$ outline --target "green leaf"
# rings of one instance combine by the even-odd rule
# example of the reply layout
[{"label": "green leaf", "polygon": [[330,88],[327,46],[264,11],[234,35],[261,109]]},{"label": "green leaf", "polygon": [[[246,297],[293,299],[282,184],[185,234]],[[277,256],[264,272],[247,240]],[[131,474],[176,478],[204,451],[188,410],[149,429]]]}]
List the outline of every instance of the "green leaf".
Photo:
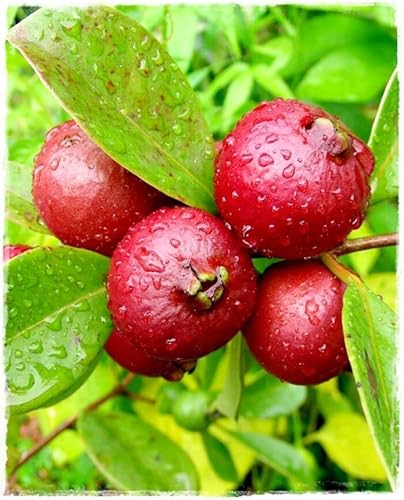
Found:
[{"label": "green leaf", "polygon": [[79,387],[93,370],[106,340],[112,329],[112,324],[107,307],[107,299],[104,281],[109,265],[109,259],[93,252],[66,247],[38,248],[24,253],[4,264],[8,291],[6,296],[7,318],[5,341],[5,364],[8,387],[8,404],[12,413],[22,413],[53,404],[66,397]]},{"label": "green leaf", "polygon": [[[304,71],[325,55],[339,49],[374,40],[381,39],[388,39],[384,30],[373,22],[356,17],[338,13],[331,13],[311,17],[301,24],[299,32],[299,37],[296,47],[299,66]],[[322,7],[317,4],[316,9]]]},{"label": "green leaf", "polygon": [[202,438],[205,449],[211,465],[219,477],[225,481],[237,482],[238,478],[237,472],[231,455],[228,448],[217,438],[207,431],[202,434]]},{"label": "green leaf", "polygon": [[328,456],[332,460],[343,470],[356,478],[366,480],[384,481],[386,477],[385,471],[373,443],[371,435],[365,419],[357,413],[347,411],[332,414],[318,432],[316,432],[306,437],[307,442],[317,441],[323,446]]},{"label": "green leaf", "polygon": [[237,417],[243,389],[244,381],[244,341],[241,333],[239,332],[227,345],[228,360],[227,373],[223,388],[216,401],[216,408],[224,415],[230,418],[234,419]]},{"label": "green leaf", "polygon": [[13,23],[15,19],[16,14],[18,9],[18,6],[9,6],[6,11],[7,23],[7,27],[9,28]]},{"label": "green leaf", "polygon": [[316,404],[320,412],[326,420],[336,413],[344,412],[348,412],[352,410],[352,405],[348,397],[347,397],[338,390],[338,378],[333,378],[326,382],[315,386],[316,396]]},{"label": "green leaf", "polygon": [[302,484],[311,485],[313,490],[315,489],[315,480],[313,467],[299,450],[299,449],[286,442],[276,438],[260,434],[248,432],[228,432],[235,438],[249,448],[255,451],[260,459],[265,463],[281,474]]},{"label": "green leaf", "polygon": [[194,51],[195,43],[199,28],[198,30],[199,23],[197,14],[190,6],[178,5],[171,5],[169,12],[169,22],[171,26],[172,33],[167,42],[168,51],[177,63],[181,70],[185,73],[188,71]]},{"label": "green leaf", "polygon": [[78,429],[84,441],[88,453],[96,466],[114,486],[121,491],[144,492],[160,491],[165,492],[194,491],[198,489],[198,477],[194,466],[188,455],[172,441],[157,430],[136,416],[118,412],[93,412],[82,415],[78,423]]},{"label": "green leaf", "polygon": [[307,391],[306,387],[293,385],[285,383],[270,375],[266,374],[244,389],[240,406],[240,415],[245,417],[254,418],[271,418],[290,414],[302,405],[307,395]]},{"label": "green leaf", "polygon": [[253,77],[249,70],[240,74],[232,81],[227,90],[222,109],[223,122],[228,122],[244,103],[248,100],[252,90],[253,84]]},{"label": "green leaf", "polygon": [[[374,233],[377,234],[389,233],[398,231],[398,224],[399,220],[398,205],[395,200],[386,200],[369,207],[366,219]],[[397,267],[397,250],[396,246],[380,248],[380,257],[374,266],[373,271],[394,272]]]},{"label": "green leaf", "polygon": [[386,87],[375,119],[373,125],[369,141],[369,146],[374,153],[376,162],[371,181],[372,187],[372,204],[386,199],[398,197],[398,116],[399,88],[397,70],[395,70],[392,75]]},{"label": "green leaf", "polygon": [[257,64],[252,68],[254,77],[256,81],[262,88],[270,93],[274,97],[281,97],[287,99],[294,98],[294,94],[284,80],[269,66],[262,64]]},{"label": "green leaf", "polygon": [[350,279],[344,296],[343,307],[343,324],[346,346],[353,374],[358,387],[362,405],[367,421],[385,467],[391,484],[393,488],[397,474],[398,460],[398,414],[396,366],[397,346],[397,321],[393,312],[384,304],[382,300],[357,279]]},{"label": "green leaf", "polygon": [[381,272],[372,274],[371,274],[363,278],[367,286],[377,295],[381,296],[384,302],[395,312],[397,308],[397,274],[392,272]]},{"label": "green leaf", "polygon": [[210,84],[206,93],[210,96],[214,96],[218,91],[222,89],[228,85],[241,74],[245,73],[249,70],[249,66],[243,62],[235,62],[220,72]]},{"label": "green leaf", "polygon": [[32,183],[32,168],[15,162],[8,162],[7,166],[6,195],[6,220],[10,221],[24,228],[37,232],[49,235],[51,234],[44,224],[41,223],[39,215],[32,201],[31,189]]},{"label": "green leaf", "polygon": [[60,100],[63,105],[86,132],[106,153],[123,166],[164,193],[188,204],[210,210],[215,208],[212,190],[214,144],[197,99],[186,79],[162,45],[137,22],[113,8],[99,6],[86,8],[40,9],[9,31],[9,39],[31,63],[42,80]]},{"label": "green leaf", "polygon": [[[329,11],[337,11],[342,12],[347,15],[345,16],[340,15],[340,17],[344,17],[349,20],[354,19],[355,21],[356,17],[348,17],[348,15],[357,16],[377,21],[380,24],[390,27],[395,27],[395,11],[394,7],[387,5],[378,5],[374,4],[370,5],[362,5],[330,4],[326,5],[314,4],[316,5],[301,4],[300,8]],[[373,25],[373,29],[378,28],[377,25]],[[345,37],[341,37],[341,41],[342,43]]]},{"label": "green leaf", "polygon": [[384,87],[395,65],[395,43],[388,42],[371,41],[366,43],[354,45],[334,51],[325,56],[309,69],[297,88],[297,95],[303,99],[311,99],[319,101],[342,102],[366,102],[377,97]]}]

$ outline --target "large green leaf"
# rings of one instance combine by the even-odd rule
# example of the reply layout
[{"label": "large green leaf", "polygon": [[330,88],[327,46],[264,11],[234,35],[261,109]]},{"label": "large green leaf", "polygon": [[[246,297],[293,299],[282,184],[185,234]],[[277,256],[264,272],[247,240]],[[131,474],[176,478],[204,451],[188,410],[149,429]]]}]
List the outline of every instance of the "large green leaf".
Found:
[{"label": "large green leaf", "polygon": [[32,183],[32,168],[15,162],[8,162],[7,167],[6,190],[6,220],[10,221],[24,228],[40,233],[51,234],[44,224],[40,222],[39,215],[32,201],[31,189]]},{"label": "large green leaf", "polygon": [[345,342],[352,371],[358,389],[363,410],[368,424],[383,463],[392,488],[394,489],[397,476],[398,462],[398,447],[399,443],[398,428],[397,373],[396,367],[397,359],[397,319],[393,311],[356,276],[330,256],[324,255],[323,261],[347,286],[344,296],[342,317]]},{"label": "large green leaf", "polygon": [[246,387],[243,392],[240,407],[240,416],[256,418],[272,418],[277,416],[290,414],[302,405],[306,397],[307,393],[306,387],[293,385],[283,382],[275,377],[265,374],[252,384]]},{"label": "large green leaf", "polygon": [[390,198],[394,198],[398,196],[398,117],[399,87],[397,71],[395,69],[387,85],[374,121],[369,141],[369,145],[375,156],[376,163],[372,178],[372,202],[375,203]]},{"label": "large green leaf", "polygon": [[386,468],[391,483],[394,488],[398,464],[398,411],[396,361],[397,353],[397,321],[395,315],[383,302],[379,297],[372,292],[363,284],[359,285],[355,282],[350,282],[344,295],[343,324],[347,349],[353,373],[358,386],[361,402],[369,425]]},{"label": "large green leaf", "polygon": [[9,31],[9,39],[31,63],[40,77],[92,139],[120,164],[163,192],[185,203],[214,211],[212,187],[214,145],[196,97],[183,74],[162,45],[137,22],[113,8],[99,6],[86,8],[40,9]]},{"label": "large green leaf", "polygon": [[230,418],[236,418],[238,415],[244,382],[244,340],[240,331],[227,345],[228,355],[228,364],[226,377],[223,388],[216,401],[216,408],[224,415]]},{"label": "large green leaf", "polygon": [[366,102],[377,97],[384,87],[395,66],[395,56],[396,48],[394,42],[386,41],[370,41],[366,43],[354,45],[336,50],[326,55],[310,68],[300,83],[297,89],[297,94],[300,98],[334,102]]},{"label": "large green leaf", "polygon": [[194,466],[188,455],[172,441],[157,430],[136,416],[119,412],[92,412],[83,415],[78,422],[78,429],[84,440],[87,451],[96,466],[108,479],[115,487],[122,491],[145,492],[194,491],[198,489],[198,477]]},{"label": "large green leaf", "polygon": [[176,5],[172,5],[169,10],[168,17],[168,22],[171,27],[169,37],[167,41],[167,48],[172,57],[173,57],[183,72],[187,72],[189,68],[194,52],[196,38],[199,30],[199,22],[197,14],[192,6]]},{"label": "large green leaf", "polygon": [[356,478],[367,480],[385,481],[386,474],[382,464],[374,446],[367,424],[363,416],[353,412],[346,411],[332,414],[320,430],[306,437],[307,442],[318,441],[324,448],[329,456],[340,468]]},{"label": "large green leaf", "polygon": [[5,344],[5,364],[8,387],[8,404],[12,413],[21,413],[52,404],[64,398],[80,386],[94,368],[107,337],[113,328],[107,307],[107,299],[104,281],[109,265],[109,259],[93,252],[65,247],[54,248],[37,248],[12,259],[5,264],[7,283],[6,309],[7,317]]},{"label": "large green leaf", "polygon": [[259,458],[265,463],[283,475],[300,483],[315,489],[315,474],[311,463],[306,459],[304,454],[297,448],[286,442],[276,438],[256,433],[248,432],[229,432],[237,440],[256,452]]}]

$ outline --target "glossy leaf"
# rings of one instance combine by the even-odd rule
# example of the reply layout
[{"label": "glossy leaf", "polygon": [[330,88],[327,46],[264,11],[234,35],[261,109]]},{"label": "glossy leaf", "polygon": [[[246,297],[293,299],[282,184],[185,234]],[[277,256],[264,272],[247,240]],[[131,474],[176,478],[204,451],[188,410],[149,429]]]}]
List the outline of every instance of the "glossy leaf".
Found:
[{"label": "glossy leaf", "polygon": [[363,284],[359,285],[356,281],[349,284],[344,295],[343,324],[346,345],[353,374],[357,384],[362,405],[368,423],[385,466],[393,489],[397,473],[398,455],[398,414],[396,360],[397,354],[397,321],[393,312],[385,305],[381,299],[372,292]]},{"label": "glossy leaf", "polygon": [[109,265],[109,259],[93,252],[65,247],[37,248],[12,259],[5,264],[5,271],[8,291],[6,297],[7,319],[5,341],[5,366],[8,385],[8,405],[12,413],[22,413],[53,404],[66,397],[80,386],[93,370],[106,340],[112,329],[112,324],[107,307],[107,299],[104,281]]},{"label": "glossy leaf", "polygon": [[120,164],[163,192],[185,203],[214,211],[212,187],[214,145],[196,97],[186,79],[162,45],[137,22],[113,8],[97,6],[88,8],[40,9],[9,31],[9,39],[31,63],[41,78],[91,138]]},{"label": "glossy leaf", "polygon": [[357,413],[344,411],[346,412],[333,413],[319,431],[314,433],[306,438],[307,442],[317,441],[323,446],[328,456],[332,460],[343,470],[352,476],[360,479],[369,480],[382,481],[386,480],[386,474],[375,447],[365,419]]},{"label": "glossy leaf", "polygon": [[238,415],[244,382],[244,341],[241,333],[239,333],[227,344],[228,357],[227,373],[223,388],[216,401],[216,408],[224,415],[230,418],[236,418]]},{"label": "glossy leaf", "polygon": [[15,162],[8,162],[7,166],[6,195],[6,220],[10,221],[22,227],[40,233],[51,234],[43,223],[40,223],[39,215],[32,201],[31,189],[32,183],[32,168]]},{"label": "glossy leaf", "polygon": [[307,395],[307,391],[306,387],[293,385],[285,383],[270,375],[266,374],[244,389],[242,396],[240,407],[240,415],[245,417],[254,418],[271,418],[283,415],[287,415],[298,409],[303,403]]},{"label": "glossy leaf", "polygon": [[198,476],[190,457],[172,441],[150,425],[146,423],[136,416],[120,412],[93,412],[82,415],[78,423],[78,429],[84,441],[88,454],[96,466],[115,487],[121,491],[143,492],[196,491],[198,487]]},{"label": "glossy leaf", "polygon": [[298,86],[297,95],[303,99],[312,99],[318,101],[343,102],[366,102],[377,97],[384,87],[395,66],[395,43],[389,42],[370,41],[366,43],[354,45],[336,50],[325,56],[310,68]]},{"label": "glossy leaf", "polygon": [[230,453],[227,447],[218,439],[213,435],[207,431],[207,432],[202,433],[202,438],[206,452],[209,458],[212,467],[220,478],[226,481],[237,482],[237,471]]},{"label": "glossy leaf", "polygon": [[315,479],[312,464],[307,461],[302,453],[292,445],[282,440],[272,437],[260,434],[247,432],[231,432],[232,436],[249,448],[253,450],[257,453],[259,459],[283,475],[296,481],[301,484],[312,485],[312,489],[315,489]]},{"label": "glossy leaf", "polygon": [[375,203],[390,198],[398,197],[398,119],[399,87],[397,70],[395,70],[387,85],[374,121],[369,141],[369,146],[372,150],[375,156],[376,163],[372,178],[372,202]]}]

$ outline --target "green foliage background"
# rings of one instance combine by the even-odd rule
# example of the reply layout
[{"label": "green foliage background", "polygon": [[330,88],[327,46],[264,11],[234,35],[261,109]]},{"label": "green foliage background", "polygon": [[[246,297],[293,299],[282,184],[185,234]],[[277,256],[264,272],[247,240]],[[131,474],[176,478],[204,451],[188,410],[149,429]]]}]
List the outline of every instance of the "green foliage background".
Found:
[{"label": "green foliage background", "polygon": [[[230,5],[149,7],[123,6],[118,8],[139,22],[165,44],[196,92],[215,140],[222,139],[242,115],[258,103],[275,97],[296,98],[318,105],[339,116],[363,139],[367,141],[384,88],[396,64],[396,34],[393,9],[384,6],[362,7],[257,6],[245,7]],[[153,405],[123,396],[109,401],[102,408],[138,415],[158,429],[190,454],[197,470],[202,493],[222,494],[228,491],[323,490],[355,491],[360,490],[389,491],[385,473],[377,455],[364,418],[353,378],[349,372],[316,388],[291,386],[265,374],[248,355],[246,362],[246,386],[241,404],[238,424],[226,419],[210,426],[209,435],[183,430],[163,408],[167,382],[137,377],[130,387],[130,392],[156,400]],[[8,101],[7,134],[9,160],[31,166],[49,128],[70,118],[39,80],[29,65],[17,51],[7,43]],[[23,491],[46,492],[73,490],[119,489],[121,483],[95,466],[88,453],[82,435],[71,429],[66,431],[17,472],[17,488]],[[40,437],[112,388],[125,375],[107,356],[103,356],[96,370],[76,393],[54,406],[10,418],[8,436],[9,466]],[[344,257],[343,261],[359,274],[374,292],[381,295],[393,310],[396,306],[396,251],[394,247],[366,251]],[[223,349],[201,360],[194,374],[183,379],[187,390],[204,389],[216,395],[224,383],[229,354]],[[398,222],[397,200],[393,198],[372,205],[363,225],[352,236],[363,236],[396,231]],[[6,242],[33,245],[54,245],[59,242],[53,237],[24,229],[10,221],[6,223]],[[32,9],[28,7],[9,8],[10,25],[24,18]]]}]

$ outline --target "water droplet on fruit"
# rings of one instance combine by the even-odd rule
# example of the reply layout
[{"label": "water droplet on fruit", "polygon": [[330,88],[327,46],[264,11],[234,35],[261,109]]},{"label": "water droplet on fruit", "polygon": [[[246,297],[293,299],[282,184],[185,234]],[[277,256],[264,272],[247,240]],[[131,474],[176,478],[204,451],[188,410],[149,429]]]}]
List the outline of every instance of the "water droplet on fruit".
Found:
[{"label": "water droplet on fruit", "polygon": [[305,179],[300,179],[298,182],[297,186],[299,191],[303,192],[307,192],[308,186],[308,181]]},{"label": "water droplet on fruit", "polygon": [[147,272],[165,272],[165,266],[162,260],[154,251],[146,249],[145,247],[141,247],[140,251],[136,257],[142,268]]},{"label": "water droplet on fruit", "polygon": [[288,166],[284,168],[282,172],[282,176],[287,179],[291,178],[294,176],[295,172],[295,167],[293,164],[289,164]]},{"label": "water droplet on fruit", "polygon": [[156,290],[160,290],[161,286],[161,278],[159,277],[153,277],[152,280],[153,286],[155,289]]},{"label": "water droplet on fruit", "polygon": [[235,141],[235,139],[233,135],[229,135],[224,139],[224,143],[226,146],[230,146],[234,145]]},{"label": "water droplet on fruit", "polygon": [[290,150],[285,149],[281,149],[281,151],[280,151],[282,156],[285,160],[289,160],[290,159],[292,155]]},{"label": "water droplet on fruit", "polygon": [[278,136],[276,134],[272,133],[268,135],[267,135],[265,139],[265,142],[269,144],[272,143],[276,142],[278,140]]},{"label": "water droplet on fruit", "polygon": [[266,153],[264,153],[260,155],[258,159],[258,165],[262,167],[265,167],[274,163],[273,157]]},{"label": "water droplet on fruit", "polygon": [[249,153],[245,153],[241,155],[242,165],[245,165],[249,163],[253,160],[253,155]]},{"label": "water droplet on fruit", "polygon": [[281,234],[279,237],[279,241],[282,246],[285,247],[286,247],[290,246],[291,242],[290,237],[287,235]]},{"label": "water droplet on fruit", "polygon": [[166,349],[169,351],[174,351],[177,347],[177,340],[174,338],[168,338],[170,339],[166,339]]},{"label": "water droplet on fruit", "polygon": [[142,291],[146,291],[148,289],[149,285],[147,280],[143,277],[139,279],[139,286],[141,290]]},{"label": "water droplet on fruit", "polygon": [[60,159],[58,158],[53,159],[50,163],[50,166],[51,170],[55,171],[58,167],[60,162]]},{"label": "water droplet on fruit", "polygon": [[362,220],[361,222],[361,218],[357,217],[355,217],[351,222],[351,227],[355,229],[360,227]]},{"label": "water droplet on fruit", "polygon": [[181,242],[178,240],[174,238],[172,238],[171,240],[170,238],[170,243],[172,247],[177,248],[180,246]]}]

